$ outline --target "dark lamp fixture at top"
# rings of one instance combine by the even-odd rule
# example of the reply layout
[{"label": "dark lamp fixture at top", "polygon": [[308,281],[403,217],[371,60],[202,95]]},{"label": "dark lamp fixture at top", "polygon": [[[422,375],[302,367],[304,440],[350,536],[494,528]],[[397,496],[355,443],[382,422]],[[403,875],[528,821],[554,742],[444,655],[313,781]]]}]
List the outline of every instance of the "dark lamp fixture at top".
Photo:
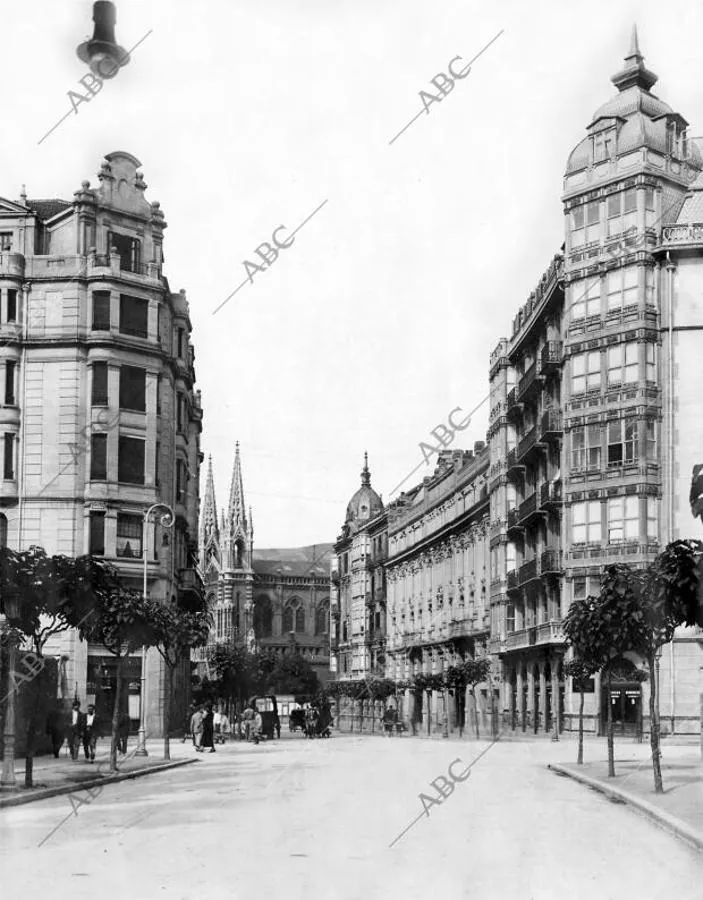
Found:
[{"label": "dark lamp fixture at top", "polygon": [[116,13],[115,4],[106,0],[99,0],[93,4],[93,20],[95,24],[93,38],[80,44],[77,49],[77,56],[89,66],[93,74],[104,80],[113,78],[121,67],[125,66],[130,60],[130,55],[125,49],[116,43],[115,35]]}]

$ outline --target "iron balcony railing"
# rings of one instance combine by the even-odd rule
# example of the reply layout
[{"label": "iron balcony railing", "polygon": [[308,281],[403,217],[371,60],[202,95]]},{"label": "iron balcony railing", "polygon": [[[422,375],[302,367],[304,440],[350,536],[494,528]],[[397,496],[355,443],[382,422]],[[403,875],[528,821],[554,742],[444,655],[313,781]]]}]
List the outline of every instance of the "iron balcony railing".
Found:
[{"label": "iron balcony railing", "polygon": [[547,341],[543,347],[540,355],[541,371],[545,373],[555,371],[561,366],[563,353],[563,346],[562,342],[556,341]]},{"label": "iron balcony railing", "polygon": [[555,409],[549,409],[542,414],[541,421],[541,436],[543,440],[551,439],[555,439],[561,436],[563,429],[561,413]]},{"label": "iron balcony railing", "polygon": [[537,559],[532,559],[522,564],[519,569],[519,584],[521,586],[537,578],[539,574],[537,563]]},{"label": "iron balcony railing", "polygon": [[559,574],[562,570],[562,555],[560,550],[551,548],[546,550],[541,554],[540,561],[540,569],[542,574]]}]

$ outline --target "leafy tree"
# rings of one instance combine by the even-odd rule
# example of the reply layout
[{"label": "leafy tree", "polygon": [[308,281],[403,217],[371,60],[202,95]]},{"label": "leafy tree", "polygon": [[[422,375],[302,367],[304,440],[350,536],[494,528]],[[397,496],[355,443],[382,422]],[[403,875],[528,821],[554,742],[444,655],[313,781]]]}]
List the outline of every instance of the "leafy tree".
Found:
[{"label": "leafy tree", "polygon": [[233,643],[215,645],[209,652],[209,663],[216,676],[220,695],[236,701],[238,708],[242,707],[247,698],[258,691],[258,685],[257,680],[260,667],[254,654],[250,653],[242,641]]},{"label": "leafy tree", "polygon": [[153,620],[158,641],[156,647],[166,666],[166,673],[164,716],[164,759],[170,759],[170,720],[171,706],[170,702],[174,671],[183,658],[189,659],[190,649],[206,645],[212,621],[211,614],[206,607],[196,611],[165,605],[155,605],[153,612]]},{"label": "leafy tree", "polygon": [[275,657],[274,665],[268,677],[266,693],[270,692],[276,694],[317,694],[320,689],[319,679],[310,662],[301,655],[297,654],[285,654]]},{"label": "leafy tree", "polygon": [[120,708],[122,673],[125,659],[142,646],[156,646],[161,638],[157,628],[157,603],[143,598],[141,594],[124,586],[116,569],[107,563],[101,563],[99,569],[100,592],[95,594],[93,610],[77,619],[78,610],[74,611],[70,624],[77,628],[81,639],[101,644],[117,659],[116,686],[113,711],[110,759],[110,771],[117,771],[117,733]]},{"label": "leafy tree", "polygon": [[479,728],[478,707],[475,689],[477,685],[484,682],[488,679],[491,668],[491,660],[487,657],[481,657],[479,658],[466,660],[461,666],[461,670],[465,684],[470,687],[473,700],[474,720],[477,740],[479,737]]},{"label": "leafy tree", "polygon": [[565,676],[573,678],[573,687],[580,693],[579,714],[578,747],[577,764],[583,765],[583,738],[584,734],[583,721],[585,690],[589,685],[589,681],[598,670],[598,668],[583,661],[581,659],[575,658],[564,663],[563,670]]}]

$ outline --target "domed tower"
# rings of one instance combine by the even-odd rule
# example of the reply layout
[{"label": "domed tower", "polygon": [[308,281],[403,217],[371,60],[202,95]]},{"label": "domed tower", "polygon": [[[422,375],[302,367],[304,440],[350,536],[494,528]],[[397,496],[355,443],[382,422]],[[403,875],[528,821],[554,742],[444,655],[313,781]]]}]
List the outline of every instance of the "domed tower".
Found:
[{"label": "domed tower", "polygon": [[356,531],[384,509],[383,503],[380,497],[371,486],[370,473],[368,466],[368,453],[364,452],[364,466],[361,473],[361,485],[348,504],[347,509],[345,523],[352,531]]}]

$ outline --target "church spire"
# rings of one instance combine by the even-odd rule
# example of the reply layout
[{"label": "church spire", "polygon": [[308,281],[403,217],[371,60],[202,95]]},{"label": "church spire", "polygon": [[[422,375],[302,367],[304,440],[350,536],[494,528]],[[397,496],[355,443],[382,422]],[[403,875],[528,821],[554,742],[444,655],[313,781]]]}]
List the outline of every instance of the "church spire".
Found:
[{"label": "church spire", "polygon": [[205,491],[200,519],[199,544],[201,566],[204,570],[211,555],[218,555],[220,532],[218,526],[217,512],[212,462],[212,456],[209,455]]},{"label": "church spire", "polygon": [[632,28],[629,53],[625,58],[625,67],[620,71],[612,76],[611,80],[621,92],[631,87],[635,86],[645,91],[649,92],[651,88],[658,80],[658,76],[646,68],[644,64],[644,58],[640,51],[636,23]]},{"label": "church spire", "polygon": [[236,442],[235,451],[235,457],[229,497],[229,502],[227,514],[228,520],[228,528],[231,534],[238,530],[246,531],[247,527],[246,509],[244,501],[242,473],[239,446],[239,442]]}]

